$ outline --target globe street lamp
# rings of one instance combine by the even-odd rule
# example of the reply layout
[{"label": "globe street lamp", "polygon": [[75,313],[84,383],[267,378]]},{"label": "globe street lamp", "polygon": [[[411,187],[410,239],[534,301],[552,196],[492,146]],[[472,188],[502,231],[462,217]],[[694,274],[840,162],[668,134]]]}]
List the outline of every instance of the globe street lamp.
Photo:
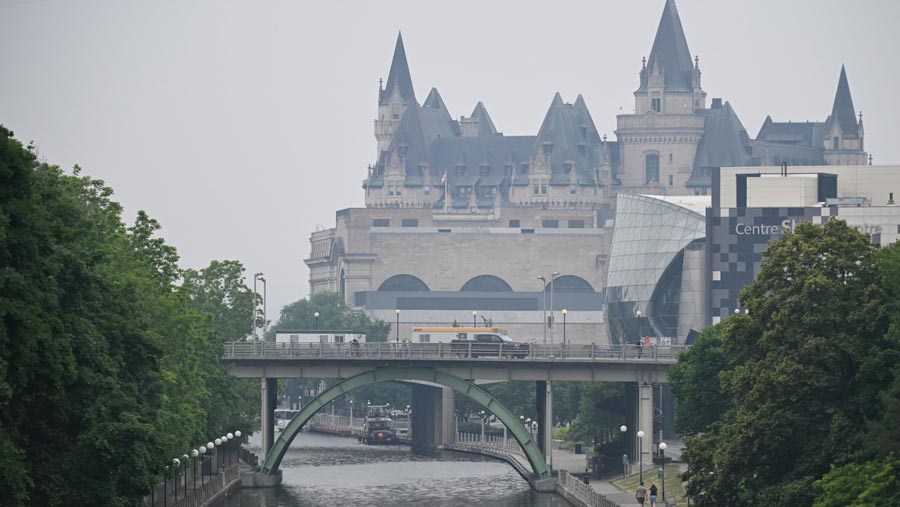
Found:
[{"label": "globe street lamp", "polygon": [[196,490],[196,482],[197,458],[200,454],[200,451],[198,449],[194,449],[191,451],[192,463],[193,489]]},{"label": "globe street lamp", "polygon": [[351,430],[352,432],[353,426],[353,400],[349,400],[350,408],[349,412],[350,420],[350,424]]},{"label": "globe street lamp", "polygon": [[[623,463],[623,479],[625,478],[627,474],[628,460],[628,456],[627,452],[623,455],[622,461]],[[627,432],[627,427],[626,425],[622,425],[621,427],[620,425],[620,430],[623,434]],[[627,450],[627,446],[626,449]]]},{"label": "globe street lamp", "polygon": [[485,412],[486,411],[482,410],[478,413],[480,414],[481,430],[481,440],[482,444],[484,442],[485,432]]},{"label": "globe street lamp", "polygon": [[177,502],[178,496],[178,485],[179,481],[178,477],[179,471],[180,461],[178,458],[174,458],[172,462],[172,466],[175,471],[174,484],[174,491],[175,499]]},{"label": "globe street lamp", "polygon": [[638,450],[640,459],[639,458],[640,480],[640,484],[643,485],[643,472],[642,459],[643,455],[642,440],[644,436],[644,432],[641,430],[637,432],[637,436],[639,440],[639,446]]},{"label": "globe street lamp", "polygon": [[200,455],[200,459],[201,463],[200,467],[201,471],[201,487],[204,483],[204,476],[203,469],[204,455],[206,454],[207,450],[206,445],[202,445],[197,449]]},{"label": "globe street lamp", "polygon": [[319,312],[315,312],[314,314],[315,322],[315,330],[318,330],[319,328],[319,320],[320,314]]},{"label": "globe street lamp", "polygon": [[477,327],[477,323],[476,319],[477,315],[477,311],[473,310],[472,312],[473,322],[473,327]]},{"label": "globe street lamp", "polygon": [[396,309],[395,311],[396,317],[396,340],[398,344],[400,341],[399,331],[400,319],[400,309]]},{"label": "globe street lamp", "polygon": [[566,343],[566,317],[568,312],[565,308],[562,310],[563,320],[563,345],[567,344]]},{"label": "globe street lamp", "polygon": [[664,442],[660,442],[659,447],[662,464],[660,470],[662,486],[662,498],[665,505],[665,457],[664,453],[668,445]]},{"label": "globe street lamp", "polygon": [[543,318],[542,325],[544,332],[544,344],[547,345],[547,329],[548,325],[547,316],[546,294],[547,290],[547,282],[545,276],[538,276],[537,279],[542,281],[542,288],[543,314]]}]

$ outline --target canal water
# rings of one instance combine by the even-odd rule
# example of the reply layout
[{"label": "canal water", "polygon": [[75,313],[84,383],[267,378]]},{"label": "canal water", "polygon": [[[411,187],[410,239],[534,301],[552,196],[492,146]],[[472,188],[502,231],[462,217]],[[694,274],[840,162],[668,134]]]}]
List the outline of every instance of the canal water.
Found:
[{"label": "canal water", "polygon": [[[412,506],[443,507],[471,506],[510,507],[566,507],[570,505],[557,495],[534,492],[523,478],[506,463],[480,456],[443,451],[425,453],[413,452],[408,446],[366,446],[350,438],[305,432],[301,432],[294,441],[282,461],[283,485],[270,489],[244,489],[230,499],[227,507],[401,507]],[[249,441],[249,448],[258,454],[259,440],[258,434]]]}]

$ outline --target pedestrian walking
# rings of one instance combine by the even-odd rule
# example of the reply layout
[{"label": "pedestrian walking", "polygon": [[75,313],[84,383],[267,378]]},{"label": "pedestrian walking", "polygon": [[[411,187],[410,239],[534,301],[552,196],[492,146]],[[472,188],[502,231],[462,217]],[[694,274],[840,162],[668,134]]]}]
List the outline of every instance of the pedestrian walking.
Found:
[{"label": "pedestrian walking", "polygon": [[658,490],[655,484],[656,483],[652,484],[649,490],[650,506],[651,507],[656,507],[657,495]]},{"label": "pedestrian walking", "polygon": [[642,481],[636,490],[635,497],[638,502],[640,506],[643,506],[646,500],[647,496],[647,490]]}]

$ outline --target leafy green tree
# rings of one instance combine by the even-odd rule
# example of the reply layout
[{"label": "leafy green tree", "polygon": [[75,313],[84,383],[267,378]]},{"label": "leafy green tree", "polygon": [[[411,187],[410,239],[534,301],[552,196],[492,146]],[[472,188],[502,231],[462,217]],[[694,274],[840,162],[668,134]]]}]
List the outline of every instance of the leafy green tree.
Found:
[{"label": "leafy green tree", "polygon": [[301,299],[282,308],[278,322],[273,325],[266,337],[270,341],[274,340],[274,333],[279,330],[309,330],[316,329],[317,323],[314,313],[319,312],[318,329],[332,329],[362,331],[366,333],[366,342],[385,342],[391,329],[391,325],[378,319],[372,319],[361,313],[355,315],[344,302],[342,297],[336,293],[319,293],[308,299]]},{"label": "leafy green tree", "polygon": [[205,268],[200,270],[186,269],[183,274],[182,289],[188,293],[190,307],[199,312],[211,316],[214,330],[218,339],[223,342],[243,339],[249,334],[252,322],[250,317],[255,301],[255,297],[245,283],[243,265],[238,261],[231,260],[221,261],[214,260]]},{"label": "leafy green tree", "polygon": [[679,355],[678,362],[669,371],[669,385],[678,402],[678,409],[675,415],[675,431],[684,435],[693,435],[709,431],[731,405],[731,399],[722,392],[719,375],[728,365],[722,349],[722,341],[723,325],[717,325],[704,330],[690,349]]},{"label": "leafy green tree", "polygon": [[153,463],[147,458],[161,451],[159,436],[152,423],[159,400],[157,367],[162,354],[159,345],[143,326],[139,292],[134,280],[150,275],[128,261],[128,246],[119,216],[122,208],[110,199],[112,192],[100,182],[86,177],[63,175],[58,168],[37,163],[6,129],[0,128],[0,279],[0,352],[2,420],[4,455],[0,495],[11,505],[116,505],[135,502],[152,484]]},{"label": "leafy green tree", "polygon": [[734,400],[734,406],[728,410],[715,430],[688,444],[699,446],[685,454],[691,469],[690,489],[700,507],[707,505],[755,506],[760,505],[812,506],[813,494],[810,485],[828,471],[831,464],[846,464],[861,446],[867,411],[872,409],[860,401],[870,387],[861,381],[864,364],[871,351],[887,347],[884,337],[888,322],[887,308],[876,265],[876,249],[869,239],[837,219],[820,226],[803,224],[768,246],[758,278],[741,292],[741,303],[751,314],[732,317],[723,333],[722,350],[729,363],[720,376],[724,393]]},{"label": "leafy green tree", "polygon": [[869,461],[863,464],[852,463],[839,467],[834,467],[813,485],[816,497],[813,507],[867,507],[877,505],[900,505],[900,459],[893,455],[880,460]]}]

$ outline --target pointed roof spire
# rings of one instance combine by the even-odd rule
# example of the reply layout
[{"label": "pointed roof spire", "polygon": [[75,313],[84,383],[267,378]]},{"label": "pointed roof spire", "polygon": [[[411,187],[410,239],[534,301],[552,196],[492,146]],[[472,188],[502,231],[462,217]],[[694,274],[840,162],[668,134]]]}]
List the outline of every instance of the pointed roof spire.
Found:
[{"label": "pointed roof spire", "polygon": [[497,134],[497,131],[483,103],[479,101],[476,106],[471,115],[471,117],[478,121],[478,136],[492,136]]},{"label": "pointed roof spire", "polygon": [[848,137],[859,137],[858,125],[846,74],[845,67],[842,65],[839,81],[834,101],[831,117],[832,122],[836,121],[842,130],[843,136]]},{"label": "pointed roof spire", "polygon": [[396,44],[392,62],[387,82],[385,88],[380,97],[380,103],[385,103],[390,96],[395,85],[398,86],[402,97],[406,101],[415,102],[415,96],[402,38],[402,33],[398,32]]},{"label": "pointed roof spire", "polygon": [[434,86],[430,91],[425,101],[422,106],[422,108],[429,109],[433,109],[437,110],[448,111],[437,89]]},{"label": "pointed roof spire", "polygon": [[[667,0],[665,5],[647,65],[650,69],[656,64],[663,71],[665,82],[665,90],[670,91],[693,91],[692,73],[694,66],[674,0]],[[639,91],[647,90],[647,75],[642,75]]]}]

